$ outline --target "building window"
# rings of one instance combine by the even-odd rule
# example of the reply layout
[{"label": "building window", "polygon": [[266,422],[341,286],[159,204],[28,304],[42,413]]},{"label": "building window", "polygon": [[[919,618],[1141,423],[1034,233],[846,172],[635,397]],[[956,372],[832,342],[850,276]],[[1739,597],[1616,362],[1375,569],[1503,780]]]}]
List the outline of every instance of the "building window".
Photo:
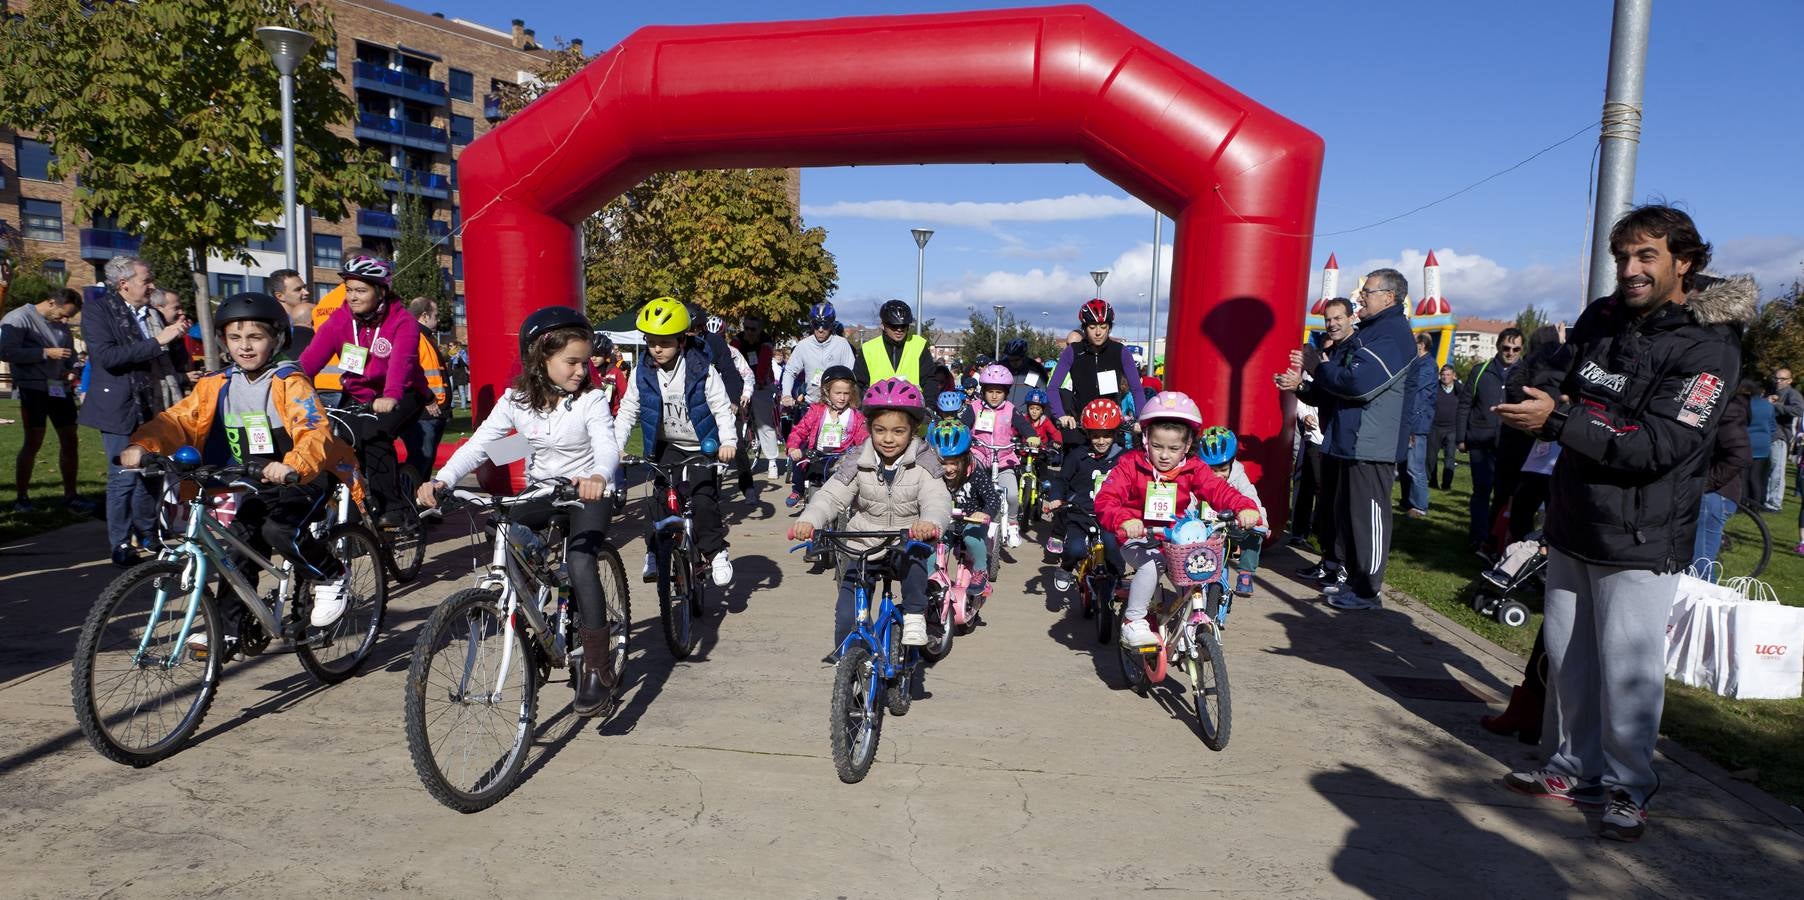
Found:
[{"label": "building window", "polygon": [[458,294],[454,296],[453,305],[453,320],[455,325],[462,328],[466,323],[465,298],[463,294]]},{"label": "building window", "polygon": [[313,264],[317,267],[337,269],[342,265],[343,252],[342,247],[342,237],[335,235],[321,235],[314,235],[314,257]]},{"label": "building window", "polygon": [[449,180],[450,186],[453,190],[457,189],[458,183],[458,161],[454,158],[450,163],[450,167]]},{"label": "building window", "polygon": [[253,240],[247,243],[246,250],[286,254],[287,249],[285,232],[285,228],[275,228],[270,238],[263,240]]},{"label": "building window", "polygon": [[64,238],[62,205],[58,202],[29,199],[21,199],[20,203],[23,237],[30,239],[61,242]]},{"label": "building window", "polygon": [[21,178],[45,181],[51,180],[49,169],[55,159],[48,144],[27,138],[21,137],[17,139],[17,149],[18,171]]},{"label": "building window", "polygon": [[61,260],[45,260],[42,265],[41,272],[44,277],[58,283],[66,283],[67,277],[65,262]]},{"label": "building window", "polygon": [[465,101],[473,101],[473,95],[474,81],[472,73],[454,68],[449,70],[448,86],[450,95],[453,99]]},{"label": "building window", "polygon": [[469,144],[474,138],[474,121],[472,117],[453,114],[450,118],[450,136],[452,144]]},{"label": "building window", "polygon": [[321,64],[321,68],[325,69],[334,70],[337,68],[338,56],[338,51],[336,45],[328,45],[324,51],[324,57]]},{"label": "building window", "polygon": [[229,297],[244,291],[244,281],[242,276],[221,274],[217,276],[216,296]]},{"label": "building window", "polygon": [[453,257],[452,276],[453,280],[464,280],[463,260],[463,256],[461,252],[453,251]]},{"label": "building window", "polygon": [[312,297],[316,301],[324,297],[338,286],[324,282],[318,282],[313,285]]}]

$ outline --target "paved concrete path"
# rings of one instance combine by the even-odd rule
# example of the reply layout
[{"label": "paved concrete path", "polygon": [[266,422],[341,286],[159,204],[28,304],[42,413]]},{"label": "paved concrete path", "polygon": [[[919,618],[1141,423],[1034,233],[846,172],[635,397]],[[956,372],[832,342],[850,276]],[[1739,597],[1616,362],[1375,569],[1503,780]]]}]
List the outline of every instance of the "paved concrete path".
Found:
[{"label": "paved concrete path", "polygon": [[1097,648],[1087,624],[1049,595],[1037,552],[1006,568],[985,629],[958,641],[906,718],[886,718],[878,762],[861,785],[837,781],[826,738],[829,671],[817,662],[831,638],[830,584],[784,551],[782,504],[730,502],[739,580],[712,604],[699,657],[673,666],[655,629],[653,591],[634,581],[633,683],[621,713],[604,725],[582,727],[567,714],[568,686],[545,687],[539,740],[523,786],[491,811],[466,817],[442,808],[423,791],[410,764],[401,719],[402,676],[416,631],[434,603],[464,583],[472,557],[447,524],[421,582],[394,594],[387,633],[365,675],[322,690],[286,655],[228,665],[219,698],[190,748],[139,771],[101,760],[76,730],[69,706],[69,658],[84,611],[116,570],[100,558],[101,528],[83,525],[5,547],[0,557],[0,872],[6,897],[347,896],[1089,897],[1158,890],[1163,895],[1449,897],[1795,897],[1804,877],[1804,836],[1782,821],[1789,811],[1680,750],[1661,757],[1662,789],[1648,839],[1633,847],[1599,842],[1581,813],[1512,796],[1496,784],[1503,771],[1529,762],[1528,748],[1480,731],[1481,703],[1403,698],[1382,677],[1454,678],[1484,695],[1505,696],[1522,663],[1406,600],[1378,612],[1337,613],[1283,576],[1302,561],[1289,552],[1272,552],[1259,597],[1237,607],[1227,643],[1234,697],[1233,741],[1223,753],[1206,750],[1188,722],[1121,688],[1112,648]]}]

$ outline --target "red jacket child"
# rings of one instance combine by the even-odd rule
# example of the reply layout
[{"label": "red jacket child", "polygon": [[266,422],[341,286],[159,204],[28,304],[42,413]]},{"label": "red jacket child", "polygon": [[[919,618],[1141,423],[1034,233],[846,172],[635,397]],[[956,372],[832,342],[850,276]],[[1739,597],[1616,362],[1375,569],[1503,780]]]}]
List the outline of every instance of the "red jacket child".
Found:
[{"label": "red jacket child", "polygon": [[828,409],[826,402],[818,402],[813,404],[791,431],[787,441],[787,448],[794,450],[811,451],[817,449],[830,452],[842,452],[863,442],[867,436],[867,429],[863,413],[849,406],[841,415],[841,424],[848,423],[840,444],[835,447],[817,447]]},{"label": "red jacket child", "polygon": [[1039,420],[1033,422],[1034,436],[1040,438],[1043,447],[1053,448],[1062,446],[1062,432],[1053,422],[1050,416],[1042,415]]},{"label": "red jacket child", "polygon": [[[1155,478],[1154,467],[1143,448],[1122,453],[1115,467],[1106,478],[1095,500],[1096,513],[1101,526],[1115,532],[1122,541],[1129,539],[1121,531],[1122,525],[1133,520],[1142,519],[1148,486]],[[1199,497],[1217,510],[1238,511],[1258,508],[1257,502],[1243,495],[1194,455],[1187,455],[1182,464],[1172,472],[1157,473],[1158,481],[1176,484],[1175,516],[1181,516],[1189,506],[1193,497]],[[1167,523],[1148,521],[1148,527]]]}]

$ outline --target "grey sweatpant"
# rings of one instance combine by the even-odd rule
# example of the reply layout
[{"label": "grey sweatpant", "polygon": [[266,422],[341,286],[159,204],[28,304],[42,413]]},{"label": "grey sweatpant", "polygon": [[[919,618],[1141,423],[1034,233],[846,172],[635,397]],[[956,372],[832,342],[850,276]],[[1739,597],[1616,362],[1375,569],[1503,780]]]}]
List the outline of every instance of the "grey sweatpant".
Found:
[{"label": "grey sweatpant", "polygon": [[1550,723],[1555,730],[1555,745],[1546,767],[1584,784],[1601,783],[1606,791],[1625,790],[1636,803],[1644,806],[1659,786],[1652,764],[1664,702],[1665,631],[1679,575],[1587,564],[1550,547],[1546,581],[1544,637],[1549,670]]}]

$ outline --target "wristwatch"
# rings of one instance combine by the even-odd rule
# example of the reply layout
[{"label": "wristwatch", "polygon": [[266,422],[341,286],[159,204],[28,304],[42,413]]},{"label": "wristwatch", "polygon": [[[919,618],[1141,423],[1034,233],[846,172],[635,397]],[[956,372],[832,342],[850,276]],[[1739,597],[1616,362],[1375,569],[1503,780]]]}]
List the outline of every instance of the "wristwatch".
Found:
[{"label": "wristwatch", "polygon": [[1567,422],[1571,409],[1571,404],[1557,405],[1549,414],[1537,436],[1539,439],[1550,442],[1557,442]]}]

